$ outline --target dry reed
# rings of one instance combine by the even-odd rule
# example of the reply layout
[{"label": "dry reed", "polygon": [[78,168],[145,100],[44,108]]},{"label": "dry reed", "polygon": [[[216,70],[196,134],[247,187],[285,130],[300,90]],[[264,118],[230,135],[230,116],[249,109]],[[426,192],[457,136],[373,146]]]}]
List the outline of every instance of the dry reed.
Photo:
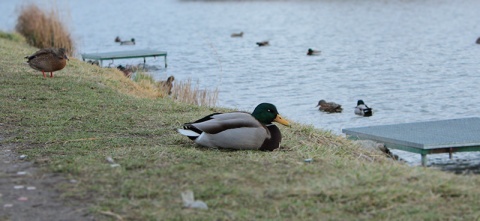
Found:
[{"label": "dry reed", "polygon": [[204,89],[199,89],[199,83],[197,82],[193,88],[191,79],[189,79],[184,82],[183,81],[176,83],[172,91],[172,97],[176,100],[186,103],[191,104],[202,106],[215,107],[218,97],[218,88],[212,91]]},{"label": "dry reed", "polygon": [[71,55],[74,53],[74,43],[69,32],[62,22],[57,10],[52,10],[47,13],[34,4],[30,4],[22,8],[16,24],[16,31],[23,35],[28,43],[33,46],[39,48],[48,48],[50,47],[65,48],[68,54]]},{"label": "dry reed", "polygon": [[212,91],[207,89],[199,89],[199,83],[197,82],[195,86],[192,86],[192,81],[193,80],[189,79],[185,81],[176,82],[172,88],[171,88],[163,81],[156,82],[151,75],[145,72],[139,70],[132,76],[132,81],[136,82],[138,86],[151,92],[150,94],[155,94],[155,97],[168,97],[171,90],[171,97],[175,100],[185,103],[192,104],[200,106],[215,107],[218,97],[218,88]]}]

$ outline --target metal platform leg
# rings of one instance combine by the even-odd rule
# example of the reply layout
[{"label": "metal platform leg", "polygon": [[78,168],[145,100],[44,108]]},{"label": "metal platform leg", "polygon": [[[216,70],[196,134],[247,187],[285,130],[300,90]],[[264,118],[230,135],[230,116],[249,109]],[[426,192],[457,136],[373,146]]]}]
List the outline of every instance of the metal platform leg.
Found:
[{"label": "metal platform leg", "polygon": [[427,154],[421,154],[421,163],[423,167],[424,165],[424,168],[427,164]]}]

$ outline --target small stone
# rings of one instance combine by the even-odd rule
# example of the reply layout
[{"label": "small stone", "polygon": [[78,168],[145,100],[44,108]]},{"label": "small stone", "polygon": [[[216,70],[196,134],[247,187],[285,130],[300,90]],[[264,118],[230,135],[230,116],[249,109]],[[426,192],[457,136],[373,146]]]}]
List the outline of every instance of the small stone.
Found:
[{"label": "small stone", "polygon": [[21,155],[20,154],[19,159],[23,160],[27,158],[27,155]]},{"label": "small stone", "polygon": [[36,190],[36,187],[34,186],[29,186],[25,189],[30,190]]},{"label": "small stone", "polygon": [[305,159],[304,162],[309,163],[310,163],[314,160],[311,158],[307,158],[309,159]]},{"label": "small stone", "polygon": [[13,204],[4,204],[4,208],[9,208],[13,207]]},{"label": "small stone", "polygon": [[24,171],[20,171],[16,173],[18,174],[16,175],[25,175],[28,173]]},{"label": "small stone", "polygon": [[106,161],[112,164],[114,164],[115,163],[112,157],[106,157]]},{"label": "small stone", "polygon": [[19,197],[18,200],[21,201],[28,201],[28,198],[26,197]]},{"label": "small stone", "polygon": [[74,179],[72,179],[71,178],[70,183],[77,183],[78,181]]},{"label": "small stone", "polygon": [[186,208],[199,209],[203,209],[207,210],[208,208],[207,204],[206,203],[202,201],[197,200],[187,205],[185,205]]},{"label": "small stone", "polygon": [[16,185],[15,184],[14,189],[24,189],[24,186],[22,185]]},{"label": "small stone", "polygon": [[120,167],[120,164],[111,164],[110,166],[113,168],[118,167]]},{"label": "small stone", "polygon": [[189,190],[188,190],[181,193],[183,204],[185,208],[200,209],[208,209],[208,207],[206,203],[202,201],[198,200],[194,200],[194,196],[193,191]]}]

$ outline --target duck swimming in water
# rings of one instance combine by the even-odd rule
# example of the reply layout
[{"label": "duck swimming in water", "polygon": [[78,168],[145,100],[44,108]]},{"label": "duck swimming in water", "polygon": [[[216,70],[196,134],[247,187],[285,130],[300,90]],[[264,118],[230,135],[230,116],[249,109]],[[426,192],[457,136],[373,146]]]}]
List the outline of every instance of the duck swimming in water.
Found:
[{"label": "duck swimming in water", "polygon": [[135,45],[135,39],[133,38],[129,41],[122,41],[121,40],[120,45]]},{"label": "duck swimming in water", "polygon": [[318,55],[322,52],[320,51],[311,49],[310,47],[307,52],[307,55],[311,55],[310,56],[314,55]]},{"label": "duck swimming in water", "polygon": [[269,41],[263,41],[261,42],[257,42],[256,44],[261,47],[264,46],[268,46],[269,45]]},{"label": "duck swimming in water", "polygon": [[372,113],[372,108],[370,108],[365,104],[363,100],[358,100],[357,102],[357,106],[355,108],[354,113],[357,115],[363,116],[367,117],[372,116],[373,112]]},{"label": "duck swimming in water", "polygon": [[243,37],[243,32],[239,32],[241,33],[233,33],[232,32],[231,37]]},{"label": "duck swimming in water", "polygon": [[333,113],[339,113],[343,110],[340,104],[337,104],[333,102],[327,102],[323,99],[319,101],[317,107],[319,107],[319,110],[324,112]]}]

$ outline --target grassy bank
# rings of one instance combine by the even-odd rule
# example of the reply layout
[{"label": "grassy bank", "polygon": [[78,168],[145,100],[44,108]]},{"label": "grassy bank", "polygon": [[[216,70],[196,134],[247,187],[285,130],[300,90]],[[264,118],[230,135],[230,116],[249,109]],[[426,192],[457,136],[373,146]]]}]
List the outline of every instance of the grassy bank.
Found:
[{"label": "grassy bank", "polygon": [[[113,216],[104,215],[106,211],[117,214],[125,220],[474,220],[480,216],[480,178],[476,176],[459,176],[421,167],[411,167],[385,159],[351,144],[348,140],[308,126],[295,124],[290,128],[280,126],[284,137],[280,150],[272,152],[246,151],[228,151],[200,148],[174,131],[183,123],[191,121],[210,113],[226,109],[200,107],[177,102],[167,98],[150,97],[147,90],[127,79],[117,70],[100,68],[71,58],[65,69],[56,73],[53,79],[44,79],[41,74],[24,64],[24,56],[37,50],[19,41],[0,39],[0,125],[4,143],[14,143],[17,147],[14,151],[26,155],[46,172],[57,172],[78,182],[56,186],[61,190],[66,201],[74,205],[80,201],[88,204],[91,212],[100,220],[114,220]],[[196,198],[208,204],[209,210],[183,209],[180,192],[192,189]],[[106,161],[105,157],[112,157],[121,167],[113,167]],[[312,158],[314,162],[304,163],[305,158]]]}]

